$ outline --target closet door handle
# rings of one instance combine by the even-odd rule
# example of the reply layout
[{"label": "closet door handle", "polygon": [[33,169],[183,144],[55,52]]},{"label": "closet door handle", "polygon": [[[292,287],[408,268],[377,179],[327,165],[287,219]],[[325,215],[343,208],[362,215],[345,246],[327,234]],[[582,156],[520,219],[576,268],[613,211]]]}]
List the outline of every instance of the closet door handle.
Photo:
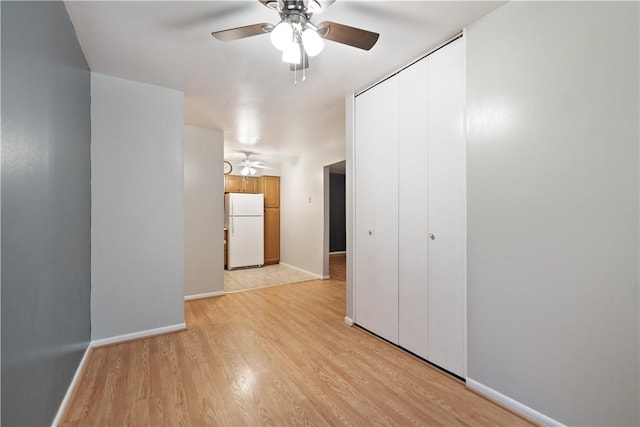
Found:
[{"label": "closet door handle", "polygon": [[432,232],[431,234],[430,232],[429,237],[431,240],[435,240],[435,236]]},{"label": "closet door handle", "polygon": [[368,233],[371,237],[373,233],[373,231],[371,230],[369,230]]}]

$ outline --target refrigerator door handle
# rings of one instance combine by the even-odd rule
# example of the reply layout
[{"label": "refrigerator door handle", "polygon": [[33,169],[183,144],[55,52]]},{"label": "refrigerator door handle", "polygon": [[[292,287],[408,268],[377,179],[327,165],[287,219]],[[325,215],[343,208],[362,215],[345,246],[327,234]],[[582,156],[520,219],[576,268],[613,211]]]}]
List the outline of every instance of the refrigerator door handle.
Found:
[{"label": "refrigerator door handle", "polygon": [[234,233],[234,198],[232,197],[230,197],[231,206],[230,207],[230,212],[231,230],[231,234],[233,237]]}]

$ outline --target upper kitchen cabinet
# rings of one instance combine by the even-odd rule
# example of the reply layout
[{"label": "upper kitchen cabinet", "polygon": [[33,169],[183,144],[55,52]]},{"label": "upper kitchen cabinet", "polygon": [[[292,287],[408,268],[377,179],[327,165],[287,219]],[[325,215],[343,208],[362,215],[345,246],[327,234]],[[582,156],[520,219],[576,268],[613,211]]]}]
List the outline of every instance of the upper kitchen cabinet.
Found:
[{"label": "upper kitchen cabinet", "polygon": [[256,194],[260,193],[260,182],[258,177],[243,177],[244,181],[244,192],[247,193],[252,193]]},{"label": "upper kitchen cabinet", "polygon": [[225,193],[260,193],[260,182],[258,177],[249,177],[234,175],[225,175]]},{"label": "upper kitchen cabinet", "polygon": [[224,192],[242,192],[243,186],[243,177],[234,175],[226,175],[224,178],[225,188]]},{"label": "upper kitchen cabinet", "polygon": [[279,207],[280,189],[279,190],[280,178],[277,176],[261,176],[260,179],[260,189],[264,196],[264,204],[265,208],[275,208]]}]

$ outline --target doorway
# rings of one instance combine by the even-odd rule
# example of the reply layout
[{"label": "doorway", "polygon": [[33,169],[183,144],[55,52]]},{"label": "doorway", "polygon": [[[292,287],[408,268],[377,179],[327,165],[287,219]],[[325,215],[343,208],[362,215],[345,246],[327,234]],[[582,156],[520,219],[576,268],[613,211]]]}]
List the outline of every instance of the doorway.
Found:
[{"label": "doorway", "polygon": [[332,273],[344,276],[346,263],[346,162],[343,161],[324,167],[324,232],[323,275],[325,279],[331,278]]}]

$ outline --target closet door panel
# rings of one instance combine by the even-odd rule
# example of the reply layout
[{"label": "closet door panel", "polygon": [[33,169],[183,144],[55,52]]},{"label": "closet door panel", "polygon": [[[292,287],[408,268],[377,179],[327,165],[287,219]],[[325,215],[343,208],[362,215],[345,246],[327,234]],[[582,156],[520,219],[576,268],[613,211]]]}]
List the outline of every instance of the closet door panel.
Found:
[{"label": "closet door panel", "polygon": [[428,146],[427,118],[428,114],[427,77],[428,68],[427,60],[424,59],[399,73],[397,77],[399,84],[400,101],[399,152],[399,339],[399,345],[424,358],[428,358],[428,338],[427,334],[428,308]]},{"label": "closet door panel", "polygon": [[429,242],[429,293],[428,314],[429,360],[438,365],[460,376],[465,376],[465,331],[466,243],[465,187],[466,151],[464,127],[464,81],[463,40],[459,39],[429,56],[428,87],[428,96],[430,108],[428,118],[429,140],[429,230],[433,237]]},{"label": "closet door panel", "polygon": [[396,79],[389,79],[357,97],[355,104],[355,211],[354,224],[356,237],[355,260],[355,319],[356,323],[394,343],[398,343],[398,210],[398,93]]}]

